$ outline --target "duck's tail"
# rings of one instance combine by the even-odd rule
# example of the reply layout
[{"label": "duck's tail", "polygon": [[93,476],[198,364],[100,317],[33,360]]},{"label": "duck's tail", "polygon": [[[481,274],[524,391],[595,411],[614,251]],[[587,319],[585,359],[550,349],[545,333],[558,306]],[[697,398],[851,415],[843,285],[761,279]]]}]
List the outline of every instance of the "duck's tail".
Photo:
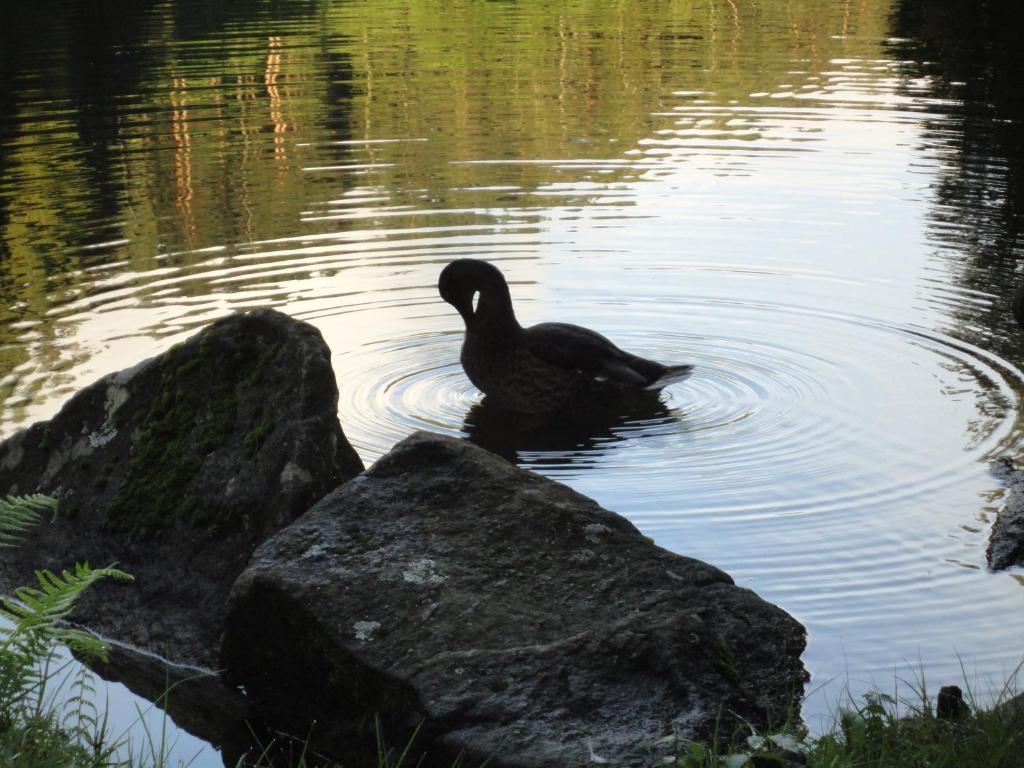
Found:
[{"label": "duck's tail", "polygon": [[681,382],[687,378],[693,373],[694,365],[685,364],[681,365],[666,366],[665,370],[657,379],[646,386],[645,389],[650,390],[658,390],[670,384]]}]

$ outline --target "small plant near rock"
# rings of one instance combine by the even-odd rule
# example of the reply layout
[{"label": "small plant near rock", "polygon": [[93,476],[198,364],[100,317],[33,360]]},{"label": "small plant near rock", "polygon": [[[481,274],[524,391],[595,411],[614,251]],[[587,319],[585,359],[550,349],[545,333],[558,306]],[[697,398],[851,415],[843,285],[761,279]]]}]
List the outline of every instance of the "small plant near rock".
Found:
[{"label": "small plant near rock", "polygon": [[[659,766],[678,768],[787,768],[806,765],[807,761],[805,754],[811,749],[802,736],[783,730],[761,736],[753,726],[748,724],[751,734],[721,754],[713,747],[704,745],[694,741],[684,740],[679,754],[667,756],[661,759]],[[662,744],[671,745],[677,741],[675,737],[666,737]]]},{"label": "small plant near rock", "polygon": [[[420,768],[429,756],[417,746],[416,742],[422,726],[422,722],[415,728],[401,748],[390,746],[385,736],[383,723],[379,715],[374,715],[375,741],[373,756],[366,755],[359,759],[348,758],[348,762],[341,762],[321,754],[312,749],[309,742],[279,736],[265,742],[253,731],[249,731],[254,743],[252,751],[240,759],[232,768],[345,768],[350,765],[364,765],[369,768]],[[489,758],[480,763],[467,763],[461,753],[449,764],[444,762],[445,768],[487,768]]]},{"label": "small plant near rock", "polygon": [[[64,768],[108,765],[109,753],[103,745],[103,726],[92,696],[95,690],[92,676],[85,667],[71,683],[64,701],[58,708],[48,696],[48,685],[57,673],[50,665],[62,645],[87,658],[105,658],[108,647],[91,633],[64,625],[80,593],[103,578],[132,579],[129,575],[112,567],[97,569],[81,563],[58,574],[49,570],[36,571],[37,586],[17,588],[13,596],[0,596],[0,764],[25,766],[29,768]],[[15,547],[29,529],[43,521],[45,513],[57,514],[57,501],[43,495],[33,495],[0,499],[0,548]]]},{"label": "small plant near rock", "polygon": [[[986,709],[981,707],[968,689],[968,701],[961,701],[954,707],[933,705],[922,682],[910,684],[911,696],[893,696],[879,692],[867,693],[860,706],[839,708],[832,732],[815,741],[808,761],[811,766],[873,766],[883,768],[1018,768],[1024,747],[1024,719],[1019,711],[1001,704]],[[999,698],[1009,700],[1013,676]],[[944,691],[960,689],[950,686]]]},{"label": "small plant near rock", "polygon": [[656,764],[665,768],[829,768],[1020,768],[1024,744],[1024,698],[1012,696],[1015,674],[1004,688],[998,705],[988,709],[980,707],[969,690],[965,702],[957,686],[944,687],[933,705],[922,680],[909,685],[910,696],[895,696],[876,691],[865,694],[861,702],[837,708],[831,731],[817,738],[785,729],[762,735],[750,724],[724,749],[670,736],[662,740],[658,746],[674,752]]}]

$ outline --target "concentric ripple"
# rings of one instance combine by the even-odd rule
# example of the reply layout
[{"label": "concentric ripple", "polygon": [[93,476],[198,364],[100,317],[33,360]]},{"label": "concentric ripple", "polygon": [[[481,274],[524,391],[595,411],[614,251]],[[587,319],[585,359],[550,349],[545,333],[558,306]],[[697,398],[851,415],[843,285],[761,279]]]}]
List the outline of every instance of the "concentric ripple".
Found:
[{"label": "concentric ripple", "polygon": [[[663,500],[667,516],[679,515],[671,499],[685,486],[687,514],[710,513],[747,516],[816,514],[892,502],[934,492],[975,473],[979,462],[1011,438],[1021,379],[1016,368],[979,349],[936,333],[854,316],[790,306],[722,299],[693,299],[630,311],[628,327],[607,317],[592,319],[621,346],[656,359],[694,363],[697,371],[690,379],[663,392],[659,404],[612,415],[602,423],[536,426],[510,425],[502,449],[522,465],[565,476],[581,475],[587,467],[627,468],[629,484],[644,489],[646,507]],[[373,460],[414,428],[473,437],[480,421],[481,397],[462,372],[458,360],[462,332],[452,330],[378,339],[337,357],[343,375],[341,411],[348,436],[367,460]],[[430,322],[451,325],[459,318],[441,308]],[[714,317],[714,331],[689,330],[704,317]],[[647,330],[668,315],[680,329]]]}]

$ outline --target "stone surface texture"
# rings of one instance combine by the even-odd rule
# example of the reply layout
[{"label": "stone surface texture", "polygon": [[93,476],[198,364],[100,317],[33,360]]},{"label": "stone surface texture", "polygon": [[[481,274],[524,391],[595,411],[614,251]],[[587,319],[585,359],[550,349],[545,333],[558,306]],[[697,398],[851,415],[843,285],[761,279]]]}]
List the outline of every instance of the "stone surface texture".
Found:
[{"label": "stone surface texture", "polygon": [[73,618],[100,633],[187,664],[212,665],[216,660],[226,595],[257,544],[307,510],[318,498],[363,469],[360,460],[345,439],[337,418],[337,390],[328,349],[317,329],[270,309],[225,317],[161,355],[105,377],[74,395],[52,420],[35,424],[0,443],[0,494],[47,493],[60,499],[59,518],[32,531],[22,546],[6,551],[0,566],[0,586],[5,592],[34,580],[34,568],[64,569],[81,560],[100,567],[115,563],[135,577],[134,584],[104,584],[84,594]]},{"label": "stone surface texture", "polygon": [[390,743],[399,744],[422,721],[417,744],[428,750],[428,764],[448,766],[460,751],[470,766],[489,756],[491,766],[648,765],[671,749],[664,736],[711,739],[718,723],[726,736],[739,716],[757,725],[782,721],[800,701],[806,674],[799,658],[806,639],[802,625],[713,566],[660,549],[622,517],[558,483],[520,469],[466,441],[419,432],[403,441],[362,475],[333,491],[300,519],[262,544],[236,583],[229,600],[222,664],[233,681],[243,684],[261,718],[289,732],[312,735],[313,743],[333,754],[373,733],[373,715],[380,714]]},{"label": "stone surface texture", "polygon": [[1024,471],[1015,469],[1013,462],[1007,458],[999,458],[991,464],[992,473],[1008,487],[1003,504],[999,511],[991,532],[987,553],[989,567],[993,570],[1000,570],[1016,565],[1024,565]]}]

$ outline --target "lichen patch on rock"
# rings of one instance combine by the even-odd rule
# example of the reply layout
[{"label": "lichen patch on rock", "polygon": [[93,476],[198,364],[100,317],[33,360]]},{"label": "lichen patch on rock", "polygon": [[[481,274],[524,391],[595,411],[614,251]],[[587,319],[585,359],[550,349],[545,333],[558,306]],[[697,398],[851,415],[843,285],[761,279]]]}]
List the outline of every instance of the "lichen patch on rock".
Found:
[{"label": "lichen patch on rock", "polygon": [[373,635],[379,630],[381,626],[380,622],[374,621],[356,621],[353,626],[354,634],[356,641],[364,642],[372,639]]},{"label": "lichen patch on rock", "polygon": [[402,573],[402,578],[406,581],[414,584],[429,585],[431,586],[443,583],[448,577],[440,569],[437,563],[433,560],[429,558],[422,558],[406,566]]}]

